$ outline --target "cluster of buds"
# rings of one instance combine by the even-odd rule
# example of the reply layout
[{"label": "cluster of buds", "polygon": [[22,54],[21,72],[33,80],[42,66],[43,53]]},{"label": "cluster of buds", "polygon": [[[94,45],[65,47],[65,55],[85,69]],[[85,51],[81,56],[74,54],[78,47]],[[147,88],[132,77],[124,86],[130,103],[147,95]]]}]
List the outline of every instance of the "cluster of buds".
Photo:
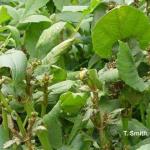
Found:
[{"label": "cluster of buds", "polygon": [[83,81],[83,80],[87,79],[87,75],[88,71],[86,68],[81,68],[81,70],[79,74],[79,79]]},{"label": "cluster of buds", "polygon": [[34,69],[38,66],[42,64],[41,61],[36,59],[37,60],[32,61],[31,64],[32,68]]},{"label": "cluster of buds", "polygon": [[0,85],[1,85],[10,81],[12,80],[8,77],[4,76],[2,76],[2,78],[0,80]]},{"label": "cluster of buds", "polygon": [[42,83],[46,84],[49,83],[50,77],[48,74],[44,74],[42,81]]}]

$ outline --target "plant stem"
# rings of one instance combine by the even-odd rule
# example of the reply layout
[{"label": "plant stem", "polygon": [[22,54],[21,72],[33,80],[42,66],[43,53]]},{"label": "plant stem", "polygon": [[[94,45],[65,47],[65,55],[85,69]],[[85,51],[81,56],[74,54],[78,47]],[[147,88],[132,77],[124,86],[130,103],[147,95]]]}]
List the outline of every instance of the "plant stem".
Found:
[{"label": "plant stem", "polygon": [[139,0],[134,0],[134,4],[136,8],[137,7],[139,6]]},{"label": "plant stem", "polygon": [[93,95],[92,102],[93,100],[93,109],[96,110],[96,114],[93,116],[93,120],[95,125],[98,130],[99,134],[99,139],[102,149],[108,149],[105,147],[109,147],[107,145],[107,140],[105,136],[104,127],[103,121],[101,113],[99,109],[99,97],[98,92],[99,91],[96,90],[92,91]]},{"label": "plant stem", "polygon": [[[123,129],[123,133],[124,131],[127,132],[128,130],[128,118],[126,117],[122,117],[122,121]],[[123,141],[125,145],[128,145],[129,141],[128,143],[128,139],[127,135],[123,134]]]},{"label": "plant stem", "polygon": [[[24,138],[28,135],[27,134],[22,121],[21,119],[15,110],[12,110],[8,103],[7,102],[7,101],[4,97],[1,91],[0,92],[0,101],[9,113],[14,115],[16,119],[16,120],[19,130]],[[31,142],[27,140],[26,142],[25,140],[26,145],[28,146],[29,150],[34,150],[31,148],[32,146]]]},{"label": "plant stem", "polygon": [[53,150],[51,145],[50,144],[47,133],[46,131],[39,131],[38,130],[37,135],[44,149],[45,150]]},{"label": "plant stem", "polygon": [[32,101],[32,88],[31,81],[32,77],[33,69],[34,68],[30,67],[28,68],[27,68],[26,83],[26,96],[27,94],[24,104],[24,108],[29,118],[30,116],[31,118],[31,113],[34,112],[34,109]]},{"label": "plant stem", "polygon": [[142,103],[140,105],[140,109],[141,119],[144,124],[145,124],[145,110],[143,109],[145,109]]},{"label": "plant stem", "polygon": [[4,109],[3,107],[2,110],[2,116],[3,120],[2,124],[5,129],[8,129],[8,122],[7,117],[7,113]]},{"label": "plant stem", "polygon": [[[132,113],[132,107],[130,108],[126,108],[122,114],[122,119],[123,131],[127,131],[128,133],[128,124],[130,117],[131,119]],[[128,140],[128,136],[124,134],[123,135],[123,141],[126,147],[127,145],[128,147],[129,141]]]},{"label": "plant stem", "polygon": [[43,100],[41,112],[41,116],[44,116],[45,115],[48,103],[48,92],[49,94],[48,89],[49,81],[49,77],[46,73],[43,79],[44,86],[43,87],[43,94],[44,92],[43,96]]},{"label": "plant stem", "polygon": [[146,10],[147,16],[149,16],[150,10],[149,11],[150,7],[149,9],[150,4],[150,0],[146,0]]},{"label": "plant stem", "polygon": [[12,110],[8,103],[7,104],[7,100],[6,100],[1,92],[0,90],[0,101],[1,101],[3,105],[10,114],[14,114],[16,118],[16,121],[20,131],[24,137],[26,134],[26,132],[21,119],[17,113],[16,111]]}]

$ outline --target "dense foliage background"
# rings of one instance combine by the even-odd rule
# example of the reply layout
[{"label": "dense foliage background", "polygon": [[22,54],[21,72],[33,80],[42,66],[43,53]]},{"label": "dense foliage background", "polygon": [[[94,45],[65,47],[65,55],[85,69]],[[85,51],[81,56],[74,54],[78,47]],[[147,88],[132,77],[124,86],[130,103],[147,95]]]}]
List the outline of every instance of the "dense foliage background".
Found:
[{"label": "dense foliage background", "polygon": [[6,149],[13,150],[100,150],[150,150],[150,145],[150,48],[150,1],[148,0],[43,0],[0,0],[0,150]]}]

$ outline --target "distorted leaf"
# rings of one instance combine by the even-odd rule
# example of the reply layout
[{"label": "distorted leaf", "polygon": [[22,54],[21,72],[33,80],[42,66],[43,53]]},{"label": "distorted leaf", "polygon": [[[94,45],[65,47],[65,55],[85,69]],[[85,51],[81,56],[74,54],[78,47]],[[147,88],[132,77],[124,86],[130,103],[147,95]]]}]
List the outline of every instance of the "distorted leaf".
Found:
[{"label": "distorted leaf", "polygon": [[54,24],[50,27],[48,29],[44,30],[40,36],[38,41],[36,45],[37,53],[39,53],[39,55],[43,55],[42,54],[44,50],[44,53],[48,53],[52,48],[58,44],[59,44],[61,35],[59,34],[62,32],[65,27],[66,23],[64,22],[59,22],[55,24]]},{"label": "distorted leaf", "polygon": [[22,51],[16,50],[10,50],[8,51],[4,54],[0,55],[0,68],[5,67],[6,67],[10,68],[12,72],[12,76],[13,80],[16,80],[14,81],[19,82],[23,80],[25,76],[25,73],[27,64],[27,60],[26,56]]},{"label": "distorted leaf", "polygon": [[119,73],[121,79],[128,85],[136,90],[140,91],[141,92],[145,90],[146,90],[147,86],[147,85],[142,78],[139,77],[137,69],[135,65],[135,63],[133,57],[131,53],[131,51],[128,46],[128,45],[122,42],[119,42],[119,50],[117,58],[117,66]]},{"label": "distorted leaf", "polygon": [[49,87],[49,92],[50,90],[52,94],[60,94],[67,91],[72,88],[72,87],[75,83],[75,81],[67,80],[65,81],[64,81],[54,84],[53,85]]},{"label": "distorted leaf", "polygon": [[54,83],[63,81],[64,80],[67,78],[67,72],[63,69],[54,65],[52,65],[51,68],[51,72],[53,77],[52,80]]},{"label": "distorted leaf", "polygon": [[53,64],[57,62],[60,56],[64,54],[69,47],[71,47],[75,39],[73,38],[71,39],[69,39],[64,41],[53,48],[42,61],[43,64]]},{"label": "distorted leaf", "polygon": [[85,93],[73,93],[69,91],[65,93],[60,96],[61,105],[61,109],[66,113],[72,114],[76,114],[85,104],[88,97]]},{"label": "distorted leaf", "polygon": [[87,6],[64,6],[62,11],[66,11],[77,12],[81,12],[85,10],[86,8],[87,10]]},{"label": "distorted leaf", "polygon": [[[94,51],[102,57],[107,58],[111,56],[112,54],[112,48],[115,43],[119,40],[124,40],[128,38],[134,38],[139,41],[140,45],[142,48],[146,48],[148,45],[150,41],[150,24],[149,20],[145,15],[144,13],[137,9],[133,7],[129,6],[122,6],[118,8],[116,8],[110,11],[99,20],[96,24],[92,31],[92,37],[94,49]],[[136,29],[135,27],[136,25]]]}]

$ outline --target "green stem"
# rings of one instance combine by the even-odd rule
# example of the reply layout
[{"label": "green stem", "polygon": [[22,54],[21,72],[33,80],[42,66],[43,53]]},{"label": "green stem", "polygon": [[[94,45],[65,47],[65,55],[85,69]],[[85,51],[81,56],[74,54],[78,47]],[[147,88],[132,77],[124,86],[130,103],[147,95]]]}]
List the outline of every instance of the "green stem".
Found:
[{"label": "green stem", "polygon": [[8,103],[7,102],[7,101],[4,97],[1,91],[0,92],[0,100],[5,108],[6,108],[9,113],[12,114],[13,113],[16,117],[16,121],[20,131],[23,136],[27,135],[26,134],[26,131],[24,127],[21,119],[17,113],[16,111],[12,110]]},{"label": "green stem", "polygon": [[4,109],[3,107],[2,110],[2,116],[3,120],[2,124],[5,129],[8,129],[8,122],[7,117],[7,113]]},{"label": "green stem", "polygon": [[83,20],[85,16],[84,14],[81,18],[81,19],[77,25],[74,31],[71,36],[71,38],[73,38],[79,30],[81,26]]},{"label": "green stem", "polygon": [[32,101],[29,99],[28,100],[24,102],[24,108],[26,112],[28,117],[31,117],[32,112],[35,112]]},{"label": "green stem", "polygon": [[98,92],[99,91],[95,90],[93,92],[93,100],[92,98],[93,103],[93,107],[97,112],[93,117],[94,124],[96,127],[97,128],[98,128],[99,135],[99,139],[101,146],[102,149],[107,149],[109,147],[109,143],[107,139],[105,134],[103,120],[100,109],[99,108],[99,99]]},{"label": "green stem", "polygon": [[[129,141],[128,143],[128,135],[127,136],[128,133],[128,117],[122,117],[123,133],[123,140],[123,141],[125,145],[128,145]],[[124,133],[125,131],[127,134]]]},{"label": "green stem", "polygon": [[140,113],[142,122],[145,124],[145,107],[144,109],[142,102],[140,105]]},{"label": "green stem", "polygon": [[44,116],[46,114],[46,110],[48,105],[48,94],[49,94],[48,90],[49,80],[49,76],[47,75],[45,75],[44,79],[43,82],[44,80],[43,93],[44,93],[43,96],[43,101],[41,111],[41,116]]},{"label": "green stem", "polygon": [[31,117],[32,112],[36,111],[34,109],[34,108],[32,100],[32,88],[31,81],[32,77],[33,69],[34,68],[31,67],[27,68],[26,83],[26,94],[27,94],[24,104],[24,108],[29,118],[30,117]]},{"label": "green stem", "polygon": [[147,16],[149,16],[150,10],[149,5],[150,7],[150,0],[146,0],[146,10]]},{"label": "green stem", "polygon": [[19,129],[23,136],[26,136],[26,131],[23,125],[23,123],[21,119],[17,113],[15,111],[15,114],[17,118],[16,122],[17,122]]},{"label": "green stem", "polygon": [[127,145],[128,147],[129,142],[128,138],[128,129],[129,119],[131,118],[132,114],[132,107],[130,108],[126,108],[123,113],[122,116],[122,120],[123,132],[126,132],[127,134],[123,134],[123,141],[126,147]]},{"label": "green stem", "polygon": [[37,134],[40,141],[44,149],[45,150],[53,150],[51,145],[50,144],[48,137],[48,135],[46,131],[38,131]]}]

